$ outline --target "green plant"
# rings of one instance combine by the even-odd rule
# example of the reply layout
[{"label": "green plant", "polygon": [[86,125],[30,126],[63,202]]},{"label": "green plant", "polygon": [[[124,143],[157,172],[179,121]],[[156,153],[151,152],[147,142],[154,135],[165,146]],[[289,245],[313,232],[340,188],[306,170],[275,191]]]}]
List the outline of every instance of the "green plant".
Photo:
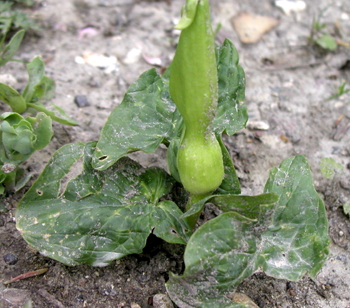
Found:
[{"label": "green plant", "polygon": [[[69,118],[62,109],[52,104],[55,111],[47,109],[43,104],[54,96],[55,90],[55,84],[53,80],[45,75],[45,67],[43,61],[37,56],[26,66],[29,77],[28,83],[21,94],[13,88],[0,82],[0,100],[7,104],[11,107],[12,112],[6,112],[0,115],[0,195],[4,193],[5,189],[17,191],[30,179],[17,167],[30,157],[35,151],[43,148],[49,143],[53,135],[52,124],[52,120],[69,125],[77,125],[76,121]],[[1,48],[0,55],[0,67],[10,61],[14,61],[13,57],[20,45],[24,36],[24,29],[15,34],[7,45]],[[25,117],[21,115],[26,112],[36,115]]]},{"label": "green plant", "polygon": [[[176,28],[181,29],[182,33],[171,68],[170,82],[169,86],[170,94],[183,118],[185,128],[178,148],[176,164],[180,181],[189,192],[195,195],[210,193],[221,185],[224,174],[224,169],[221,148],[212,129],[212,125],[217,107],[218,97],[218,82],[215,54],[214,38],[210,24],[206,22],[209,18],[208,2],[197,7],[196,1],[185,6],[182,18]],[[197,13],[198,18],[194,18]]]},{"label": "green plant", "polygon": [[339,97],[346,93],[350,92],[350,88],[346,89],[345,90],[346,84],[347,83],[345,80],[344,82],[340,84],[340,86],[336,89],[336,93],[332,95],[328,98],[325,100],[331,100]]},{"label": "green plant", "polygon": [[320,163],[320,170],[323,176],[328,179],[333,179],[336,173],[343,171],[343,169],[342,165],[338,163],[332,158],[323,158]]},{"label": "green plant", "polygon": [[6,36],[10,31],[29,30],[39,30],[38,26],[24,13],[13,9],[12,7],[15,2],[24,4],[28,6],[33,5],[33,1],[29,0],[24,0],[22,1],[4,1],[0,2],[0,30],[1,40],[0,47],[4,41]]},{"label": "green plant", "polygon": [[[212,53],[213,37],[208,28],[210,23],[208,0],[187,0],[179,26],[183,29],[174,61],[162,77],[153,69],[146,71],[129,88],[121,104],[113,110],[103,128],[98,142],[68,144],[56,152],[42,173],[21,201],[16,212],[17,228],[28,243],[45,255],[69,265],[85,264],[104,266],[115,260],[134,253],[141,253],[151,233],[168,242],[187,245],[184,256],[186,268],[181,276],[171,274],[166,286],[170,297],[181,307],[246,307],[243,303],[233,303],[228,296],[240,283],[260,268],[273,277],[297,280],[307,273],[314,278],[327,257],[329,241],[327,219],[324,204],[314,188],[310,169],[306,159],[300,155],[284,160],[279,167],[272,169],[262,194],[255,196],[241,195],[240,184],[228,151],[222,141],[222,134],[232,135],[245,126],[248,112],[244,103],[245,77],[234,45],[228,39]],[[192,124],[190,119],[203,121],[205,136],[202,129],[194,133],[200,142],[215,135],[222,154],[214,165],[224,164],[224,174],[221,183],[210,186],[211,169],[203,179],[206,193],[192,191],[192,186],[180,185],[183,176],[196,179],[193,168],[179,168],[182,158],[179,153],[184,142],[186,132]],[[144,168],[125,155],[140,150],[146,153],[154,152],[162,143],[168,147],[168,164],[171,175],[161,168]],[[193,49],[192,40],[187,41],[191,26],[195,26],[196,36],[205,42],[197,42],[207,50],[198,56],[201,60],[195,68],[180,65],[194,60],[184,43]],[[223,213],[195,229],[197,220],[207,202],[212,202]],[[192,96],[186,85],[179,83],[179,77],[186,83],[195,84],[200,78],[202,90],[192,89],[196,96]],[[205,164],[218,155],[194,152]],[[195,100],[197,95],[203,99],[202,92],[213,97],[203,105]],[[75,178],[71,176],[73,168],[83,169]],[[197,75],[204,67],[205,75]],[[185,203],[185,213],[180,209]],[[216,72],[213,66],[216,61]]]},{"label": "green plant", "polygon": [[321,23],[321,19],[326,11],[329,7],[328,5],[326,8],[321,11],[317,17],[318,18],[313,18],[310,34],[308,39],[310,43],[314,44],[326,50],[331,50],[331,51],[335,50],[338,46],[337,40],[334,36],[329,34],[326,30],[326,26],[328,26],[324,23]]}]

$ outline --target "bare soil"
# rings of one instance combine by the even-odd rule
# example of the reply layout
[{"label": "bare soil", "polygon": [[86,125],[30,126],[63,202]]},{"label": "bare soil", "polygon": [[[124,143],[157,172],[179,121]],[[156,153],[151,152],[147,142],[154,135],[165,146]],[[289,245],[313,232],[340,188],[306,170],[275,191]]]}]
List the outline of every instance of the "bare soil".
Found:
[{"label": "bare soil", "polygon": [[[223,25],[216,38],[219,44],[226,37],[233,41],[237,48],[247,76],[246,97],[251,123],[248,128],[231,137],[224,137],[232,155],[245,194],[261,193],[270,168],[278,165],[283,159],[296,154],[305,154],[311,165],[317,190],[325,201],[329,219],[329,232],[332,239],[329,258],[316,279],[305,278],[298,282],[279,280],[258,272],[239,286],[239,291],[249,295],[260,308],[299,308],[303,307],[324,308],[350,308],[350,219],[343,213],[342,205],[350,199],[350,92],[330,101],[325,99],[334,94],[343,81],[350,83],[350,49],[340,46],[335,52],[327,52],[309,45],[308,40],[313,18],[326,8],[323,20],[328,31],[345,41],[350,42],[350,6],[348,0],[308,0],[306,10],[286,15],[269,0],[212,0],[213,23]],[[32,156],[25,164],[27,171],[37,176],[55,150],[70,142],[97,140],[101,129],[112,109],[120,103],[127,88],[142,72],[153,66],[145,61],[161,60],[160,71],[167,67],[174,55],[178,34],[173,28],[184,0],[152,1],[114,0],[41,0],[34,7],[24,10],[43,27],[40,33],[28,33],[16,57],[28,61],[38,54],[46,61],[47,74],[57,82],[56,96],[53,101],[81,124],[72,128],[55,123],[55,134],[49,146]],[[164,307],[153,301],[155,294],[164,294],[169,271],[180,273],[184,270],[183,258],[184,246],[170,245],[151,235],[143,253],[126,257],[105,268],[94,268],[87,266],[67,267],[60,263],[42,256],[28,246],[16,229],[15,215],[16,205],[25,191],[7,197],[4,201],[5,208],[0,217],[0,308],[21,307],[29,298],[37,308],[68,307],[143,307]],[[255,44],[247,45],[241,43],[231,23],[232,17],[244,12],[279,18],[279,24]],[[117,57],[116,69],[111,72],[88,64],[78,63],[87,52]],[[22,89],[27,79],[23,64],[12,62],[1,68],[1,74],[11,74],[15,79],[15,88]],[[326,179],[320,171],[320,161],[327,156],[344,166],[332,179]],[[165,167],[164,151],[160,150],[153,155],[138,154],[132,156],[145,166],[156,165]],[[16,282],[5,286],[3,282],[18,275],[41,268],[49,268],[45,274]],[[73,102],[76,95],[86,95],[90,106],[80,108]],[[215,210],[208,206],[203,213],[203,219],[215,215]],[[268,130],[256,130],[255,122],[269,126]],[[90,26],[92,30],[82,31]]]}]

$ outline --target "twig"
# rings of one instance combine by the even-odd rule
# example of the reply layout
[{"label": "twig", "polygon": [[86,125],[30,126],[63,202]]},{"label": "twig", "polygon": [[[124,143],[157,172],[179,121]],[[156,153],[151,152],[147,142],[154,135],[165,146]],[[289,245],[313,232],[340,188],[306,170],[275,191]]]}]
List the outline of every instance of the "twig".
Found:
[{"label": "twig", "polygon": [[28,272],[15,277],[3,283],[4,285],[12,283],[16,281],[21,280],[32,277],[40,275],[45,273],[46,271],[47,273],[48,268],[42,268],[37,270]]}]

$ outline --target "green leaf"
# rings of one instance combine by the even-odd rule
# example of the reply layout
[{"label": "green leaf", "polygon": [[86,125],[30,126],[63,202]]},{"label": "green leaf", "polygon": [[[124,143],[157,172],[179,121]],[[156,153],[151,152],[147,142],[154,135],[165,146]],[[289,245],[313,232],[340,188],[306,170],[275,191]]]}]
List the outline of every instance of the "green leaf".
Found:
[{"label": "green leaf", "polygon": [[49,110],[41,104],[37,104],[27,103],[27,106],[45,114],[49,116],[53,120],[59,123],[66,125],[72,125],[70,126],[78,125],[78,122],[72,119],[67,115],[63,109],[53,104],[49,107],[52,107],[54,111]]},{"label": "green leaf", "polygon": [[52,122],[51,118],[43,113],[38,113],[36,117],[36,121],[33,133],[37,136],[34,145],[34,150],[38,150],[43,148],[47,145],[48,145],[54,133],[52,127]]},{"label": "green leaf", "polygon": [[335,38],[329,35],[325,34],[326,35],[323,35],[319,38],[315,40],[315,43],[324,49],[332,50],[332,51],[336,49],[338,45],[336,42]]},{"label": "green leaf", "polygon": [[280,167],[272,169],[270,176],[265,187],[265,194],[253,197],[224,195],[213,197],[213,201],[224,210],[231,210],[209,221],[200,227],[190,238],[184,255],[186,268],[182,276],[172,275],[166,286],[171,297],[179,307],[202,307],[207,303],[221,302],[226,295],[234,291],[240,282],[261,268],[269,275],[284,279],[297,280],[307,273],[313,278],[327,259],[329,242],[327,217],[323,203],[314,188],[308,163],[304,157],[299,155],[283,161]]},{"label": "green leaf", "polygon": [[22,96],[14,89],[13,88],[2,83],[0,83],[0,100],[9,105],[14,112],[23,113],[26,109],[27,108],[26,103]]},{"label": "green leaf", "polygon": [[173,128],[173,117],[175,110],[175,106],[170,98],[168,90],[168,81],[164,79],[157,73],[155,69],[151,69],[142,74],[136,82],[130,86],[121,104],[113,110],[102,130],[100,139],[98,143],[93,162],[94,167],[101,170],[105,169],[122,157],[130,152],[141,150],[146,153],[151,153],[155,151],[165,138],[169,138]]},{"label": "green leaf", "polygon": [[348,201],[344,203],[343,206],[343,210],[346,215],[350,215],[350,201]]},{"label": "green leaf", "polygon": [[321,172],[325,178],[329,179],[333,179],[334,175],[335,177],[336,172],[343,170],[343,166],[335,161],[333,158],[323,158],[320,163],[320,168]]},{"label": "green leaf", "polygon": [[264,235],[264,251],[262,255],[264,271],[269,275],[279,278],[293,280],[299,280],[307,272],[312,278],[317,274],[327,257],[330,240],[328,234],[328,222],[325,208],[322,200],[314,188],[312,176],[307,160],[304,156],[298,155],[283,161],[279,168],[275,168],[271,170],[269,179],[266,184],[265,191],[267,193],[273,192],[280,196],[280,198],[275,210],[273,222],[269,229]]},{"label": "green leaf", "polygon": [[17,113],[12,112],[2,113],[0,117],[1,123],[0,127],[2,144],[6,151],[6,155],[9,160],[17,164],[25,160],[36,150],[42,149],[44,147],[49,143],[53,135],[52,124],[51,118],[42,113],[38,113],[37,118],[29,117],[25,118]]},{"label": "green leaf", "polygon": [[255,196],[237,195],[223,195],[215,196],[209,201],[217,206],[221,210],[224,212],[230,212],[234,211],[248,218],[253,219],[257,219],[260,213],[260,206],[263,204],[273,204],[277,202],[279,198],[277,194],[271,193],[267,193]]},{"label": "green leaf", "polygon": [[[0,26],[1,34],[5,36],[7,34],[11,27],[13,20],[13,16],[0,16]],[[4,8],[1,5],[3,5],[4,4],[0,3],[0,11]],[[5,4],[6,6],[6,3]]]},{"label": "green leaf", "polygon": [[227,300],[226,295],[234,290],[237,285],[256,271],[257,267],[256,263],[258,258],[259,246],[262,234],[267,227],[272,214],[271,210],[272,205],[260,207],[260,217],[259,221],[249,219],[235,212],[231,212],[225,213],[209,221],[200,227],[191,237],[186,248],[184,256],[186,268],[184,274],[181,276],[172,275],[166,285],[168,293],[173,301],[180,307],[203,307],[205,303],[211,303],[215,302],[227,304]]},{"label": "green leaf", "polygon": [[239,58],[237,51],[232,42],[226,39],[221,47],[217,51],[218,78],[219,86],[219,100],[217,112],[213,125],[215,132],[218,133],[226,132],[229,136],[244,128],[248,119],[247,108],[244,102],[245,96],[245,74],[243,68],[238,64]]},{"label": "green leaf", "polygon": [[223,142],[222,139],[221,135],[217,135],[217,138],[219,142],[221,149],[223,157],[224,169],[225,173],[224,178],[220,186],[215,192],[217,194],[240,194],[241,192],[240,183],[238,178],[229,152]]},{"label": "green leaf", "polygon": [[1,66],[5,65],[8,61],[12,60],[13,57],[17,51],[20,46],[24,36],[25,32],[25,30],[20,30],[22,31],[19,31],[12,37],[10,41],[5,47],[1,53],[0,56],[0,66]]},{"label": "green leaf", "polygon": [[44,63],[41,59],[40,57],[36,57],[29,63],[28,63],[26,67],[29,77],[28,83],[23,91],[22,95],[26,102],[28,103],[32,103],[32,100],[34,96],[36,88],[36,86],[40,84],[45,72],[45,67]]},{"label": "green leaf", "polygon": [[[156,200],[170,191],[174,182],[166,172],[155,168],[145,169],[135,162],[128,158],[124,158],[103,172],[92,169],[91,163],[92,155],[96,142],[86,144],[80,143],[65,146],[56,152],[41,175],[24,197],[18,206],[16,216],[17,226],[26,241],[43,254],[66,264],[71,265],[84,263],[96,266],[104,266],[115,260],[129,254],[142,252],[148,236],[152,233],[172,243],[186,243],[188,239],[188,227],[184,220],[180,219],[181,212],[173,202]],[[70,179],[76,168],[83,169],[74,179]],[[65,189],[61,186],[69,180]]]},{"label": "green leaf", "polygon": [[[153,153],[161,143],[170,144],[175,138],[181,138],[183,127],[181,117],[169,95],[169,68],[162,77],[157,73],[155,69],[151,69],[142,74],[135,83],[130,86],[121,104],[113,110],[102,130],[93,159],[93,166],[99,170],[104,170],[128,153],[140,150],[146,153]],[[230,135],[243,128],[247,120],[246,104],[244,104],[245,78],[243,69],[238,63],[238,55],[234,45],[227,39],[217,53],[218,72],[219,82],[219,97],[217,114],[213,124],[214,131],[219,134],[225,132]],[[172,155],[168,160],[174,163],[177,140],[171,146]],[[170,172],[178,179],[174,169]]]},{"label": "green leaf", "polygon": [[55,90],[56,86],[54,80],[46,76],[44,76],[40,81],[34,88],[32,102],[42,102],[42,103],[46,102],[50,100],[54,97],[55,93]]}]

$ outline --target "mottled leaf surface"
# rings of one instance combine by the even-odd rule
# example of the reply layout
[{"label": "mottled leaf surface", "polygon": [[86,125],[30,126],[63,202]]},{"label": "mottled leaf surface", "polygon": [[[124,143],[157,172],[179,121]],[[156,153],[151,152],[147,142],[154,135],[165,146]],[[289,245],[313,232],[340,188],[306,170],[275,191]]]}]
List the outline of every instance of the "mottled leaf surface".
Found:
[{"label": "mottled leaf surface", "polygon": [[167,138],[171,135],[173,128],[173,117],[175,110],[175,105],[171,100],[169,94],[167,81],[160,76],[155,69],[151,69],[142,74],[136,82],[130,86],[121,104],[113,110],[102,130],[100,139],[97,145],[93,163],[96,169],[104,169],[111,165],[126,154],[137,150],[141,150],[147,153],[151,153],[155,151],[163,140]]},{"label": "mottled leaf surface", "polygon": [[[186,248],[185,255],[185,260],[186,268],[183,276],[172,276],[166,285],[168,292],[177,305],[181,307],[202,307],[207,302],[216,302],[221,303],[222,307],[229,307],[226,296],[228,292],[232,292],[237,285],[244,279],[253,274],[256,270],[256,264],[260,249],[261,234],[267,227],[271,214],[271,206],[261,206],[261,213],[259,221],[249,219],[237,213],[233,212],[224,213],[201,226],[193,235],[190,239]],[[225,302],[227,306],[223,305]]]},{"label": "mottled leaf surface", "polygon": [[269,275],[284,279],[297,280],[307,273],[314,277],[327,258],[329,241],[327,220],[324,205],[314,188],[309,166],[305,158],[299,155],[283,161],[279,168],[272,169],[263,194],[255,197],[226,195],[220,196],[213,196],[212,202],[226,212],[202,225],[189,240],[185,253],[185,261],[186,269],[182,276],[172,276],[167,284],[167,290],[176,304],[182,307],[201,307],[208,302],[222,301],[228,293],[233,291],[241,281],[261,268]]},{"label": "mottled leaf surface", "polygon": [[169,242],[186,244],[188,237],[188,226],[180,217],[182,213],[172,201],[163,201],[159,202],[159,198],[170,191],[174,181],[166,172],[158,168],[144,169],[138,164],[128,158],[123,158],[116,164],[104,171],[96,171],[91,166],[92,153],[96,143],[79,143],[65,146],[56,152],[41,175],[21,201],[16,212],[17,226],[25,240],[32,246],[45,255],[69,265],[84,263],[96,266],[104,266],[114,260],[133,253],[140,253],[145,246],[147,238],[151,232]]},{"label": "mottled leaf surface", "polygon": [[224,132],[231,136],[239,130],[244,128],[248,119],[247,108],[244,102],[245,96],[245,74],[243,68],[238,64],[239,60],[238,52],[232,42],[226,39],[221,47],[217,51],[218,78],[219,94],[219,100],[217,112],[213,125],[214,130],[218,133]]},{"label": "mottled leaf surface", "polygon": [[298,280],[307,272],[312,278],[317,274],[327,257],[330,240],[328,234],[328,223],[324,203],[314,188],[313,181],[309,165],[305,157],[299,155],[287,159],[283,161],[279,168],[275,168],[271,170],[270,175],[265,187],[265,192],[273,192],[279,195],[280,198],[276,206],[272,224],[263,236],[264,244],[264,250],[261,255],[263,263],[263,269],[269,275],[279,278],[294,280]]},{"label": "mottled leaf surface", "polygon": [[[161,143],[170,144],[174,138],[180,138],[183,128],[181,116],[169,94],[169,80],[170,70],[168,69],[162,77],[154,68],[142,74],[137,81],[130,86],[121,104],[114,109],[102,130],[93,159],[93,164],[96,169],[102,170],[107,168],[119,159],[128,153],[139,150],[148,153],[154,152]],[[244,103],[245,79],[244,71],[238,63],[238,54],[234,46],[230,41],[226,40],[222,47],[217,51],[219,98],[217,114],[213,124],[213,130],[217,133],[225,132],[230,135],[243,128],[248,118],[246,108]],[[178,142],[174,141],[173,147],[174,151]]]}]

